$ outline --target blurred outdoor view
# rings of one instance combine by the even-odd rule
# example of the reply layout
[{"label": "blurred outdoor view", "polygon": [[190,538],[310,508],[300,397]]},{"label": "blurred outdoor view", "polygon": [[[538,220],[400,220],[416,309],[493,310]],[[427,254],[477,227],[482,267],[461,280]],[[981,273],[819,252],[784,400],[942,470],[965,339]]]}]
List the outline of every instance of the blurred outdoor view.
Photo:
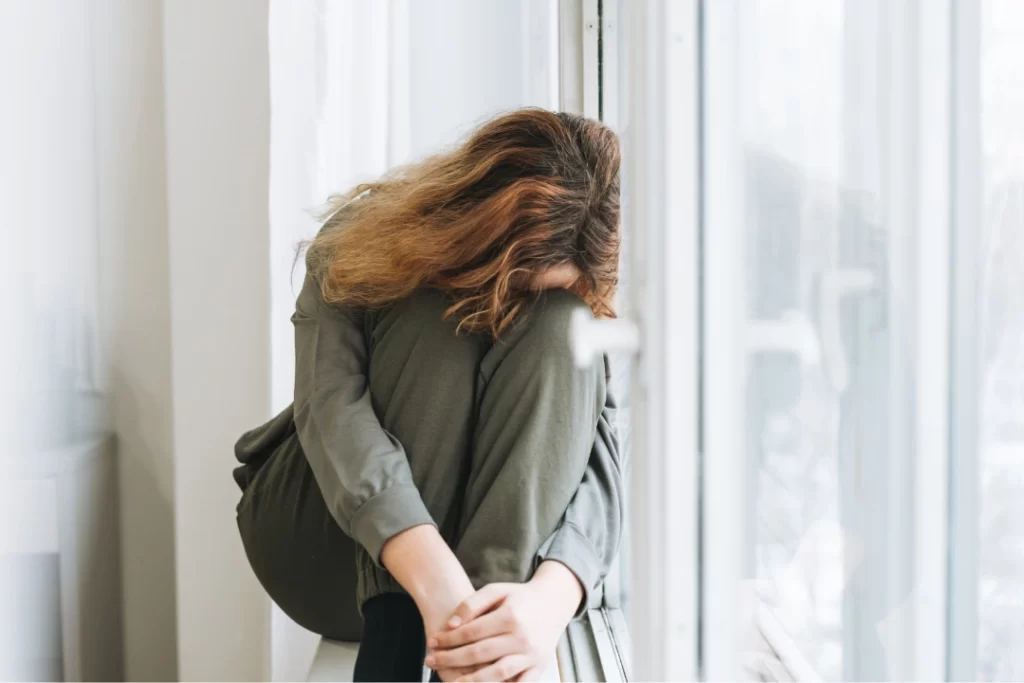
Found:
[{"label": "blurred outdoor view", "polygon": [[980,452],[981,456],[978,675],[979,680],[1024,680],[1024,480],[1024,124],[1024,4],[1015,0],[986,0],[982,6],[981,71],[984,222],[981,237],[981,407]]},{"label": "blurred outdoor view", "polygon": [[[788,341],[779,348],[750,351],[746,370],[747,488],[756,502],[749,511],[749,574],[765,582],[762,590],[784,628],[820,675],[829,680],[878,680],[891,678],[892,647],[881,626],[914,598],[912,534],[923,525],[942,521],[913,519],[915,389],[928,378],[914,377],[915,306],[946,300],[950,292],[917,292],[916,255],[928,252],[931,235],[908,230],[908,198],[886,173],[900,124],[893,104],[891,48],[881,27],[889,0],[761,0],[738,5],[739,48],[735,74],[745,171],[738,183],[743,189],[747,315],[753,339],[761,322],[782,322]],[[980,320],[978,494],[979,561],[976,586],[951,586],[950,591],[977,590],[977,680],[1024,680],[1024,402],[1024,40],[1024,1],[986,0],[982,4],[980,50],[983,223],[978,236]]]}]

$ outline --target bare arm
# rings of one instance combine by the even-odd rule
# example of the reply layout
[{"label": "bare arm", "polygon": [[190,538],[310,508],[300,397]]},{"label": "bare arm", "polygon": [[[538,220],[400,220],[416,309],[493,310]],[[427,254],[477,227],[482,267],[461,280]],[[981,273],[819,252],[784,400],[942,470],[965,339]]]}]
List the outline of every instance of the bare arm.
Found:
[{"label": "bare arm", "polygon": [[383,564],[395,578],[412,596],[423,617],[426,633],[435,633],[443,629],[459,603],[474,593],[474,589],[465,571],[436,528],[431,525],[421,525],[402,532],[388,540],[384,545],[381,557]]}]

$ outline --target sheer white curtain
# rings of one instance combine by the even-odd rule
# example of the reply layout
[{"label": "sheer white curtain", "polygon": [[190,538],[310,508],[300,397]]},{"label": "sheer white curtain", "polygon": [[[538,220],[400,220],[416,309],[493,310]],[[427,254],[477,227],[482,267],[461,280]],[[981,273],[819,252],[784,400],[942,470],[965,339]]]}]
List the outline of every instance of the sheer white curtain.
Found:
[{"label": "sheer white curtain", "polygon": [[[289,320],[305,270],[301,257],[296,261],[297,245],[315,235],[318,224],[316,214],[329,195],[379,175],[406,157],[408,140],[408,2],[404,0],[365,2],[326,0],[280,0],[270,3],[269,31],[271,102],[270,254],[271,284],[272,396],[275,411],[291,402],[294,366],[293,332]],[[274,607],[271,616],[271,672],[274,680],[304,680],[317,641]]]},{"label": "sheer white curtain", "polygon": [[292,390],[292,330],[288,321],[304,270],[301,258],[292,270],[298,243],[313,236],[317,228],[316,213],[329,195],[376,176],[408,156],[408,3],[404,0],[365,2],[314,0],[298,2],[271,2],[269,24],[271,96],[271,190],[270,197],[272,273],[273,393],[275,406],[288,405]]},{"label": "sheer white curtain", "polygon": [[0,70],[0,86],[8,103],[0,117],[0,178],[3,215],[0,221],[4,245],[0,263],[0,312],[6,323],[0,335],[0,377],[4,377],[0,395],[2,455],[33,455],[41,449],[61,448],[108,427],[103,389],[105,375],[101,327],[99,229],[101,207],[99,199],[100,170],[97,153],[96,100],[92,20],[88,3],[47,1],[30,3],[4,3],[0,8],[0,57],[15,67]]}]

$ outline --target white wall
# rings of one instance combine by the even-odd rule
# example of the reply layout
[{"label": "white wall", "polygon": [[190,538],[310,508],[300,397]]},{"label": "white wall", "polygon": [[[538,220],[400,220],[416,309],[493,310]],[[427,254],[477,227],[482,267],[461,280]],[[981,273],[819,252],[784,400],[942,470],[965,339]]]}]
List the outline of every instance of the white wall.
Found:
[{"label": "white wall", "polygon": [[164,3],[164,39],[170,263],[174,462],[179,671],[182,680],[263,680],[269,673],[269,605],[244,556],[235,522],[238,491],[230,476],[234,442],[240,433],[266,419],[270,410],[269,233],[268,210],[269,146],[268,6],[266,0],[176,0]]}]

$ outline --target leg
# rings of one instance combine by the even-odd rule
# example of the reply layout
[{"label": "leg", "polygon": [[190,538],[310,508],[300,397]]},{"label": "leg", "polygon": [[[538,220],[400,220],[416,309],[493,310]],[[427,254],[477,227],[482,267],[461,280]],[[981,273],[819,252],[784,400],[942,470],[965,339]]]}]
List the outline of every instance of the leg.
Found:
[{"label": "leg", "polygon": [[423,674],[424,633],[422,620],[415,603],[407,594],[387,593],[369,599],[362,608],[365,618],[364,636],[358,654],[353,674],[353,681],[421,681]]},{"label": "leg", "polygon": [[[370,315],[370,385],[375,408],[383,426],[404,445],[417,488],[475,584],[528,578],[538,546],[554,529],[583,476],[604,394],[604,373],[574,370],[567,335],[571,311],[582,303],[566,292],[552,292],[541,298],[528,319],[493,346],[485,337],[454,334],[454,324],[441,319],[448,302],[440,294],[422,291],[399,305]],[[296,439],[290,440],[259,472],[239,506],[239,526],[254,569],[270,595],[293,619],[310,630],[338,639],[353,639],[350,614],[355,610],[350,573],[357,568],[360,601],[402,589],[359,548],[355,548],[356,568],[351,562],[353,544],[331,519]],[[370,677],[371,653],[398,642],[387,631],[394,619],[369,606],[360,656],[362,676]],[[417,624],[415,642],[403,640],[400,648],[421,663],[424,650],[422,622]]]},{"label": "leg", "polygon": [[[449,302],[440,294],[424,292],[370,319],[370,387],[375,409],[382,425],[404,445],[415,481],[428,508],[476,586],[497,581],[523,581],[530,577],[539,546],[552,533],[576,491],[586,469],[606,391],[603,368],[579,370],[573,364],[568,334],[573,311],[585,305],[569,292],[556,291],[540,296],[525,320],[494,344],[481,336],[455,335],[454,324],[440,319]],[[395,636],[387,631],[380,636],[383,649],[392,648]],[[369,621],[371,605],[380,598],[371,598],[364,611]],[[420,639],[415,646],[421,658],[424,647]]]},{"label": "leg", "polygon": [[357,573],[355,542],[343,533],[329,513],[295,434],[279,447],[250,482],[238,507],[238,523],[244,547],[254,572],[274,602],[297,624],[329,639],[360,643],[354,674],[354,681],[422,681],[425,641],[423,621],[413,599],[402,593],[383,593],[364,603],[361,617],[356,595]]},{"label": "leg", "polygon": [[[451,542],[456,529],[461,501],[460,473],[469,461],[477,399],[475,386],[479,365],[491,342],[484,337],[455,334],[455,324],[442,318],[449,303],[440,293],[423,291],[386,310],[370,313],[367,318],[370,347],[369,383],[374,408],[382,426],[404,446],[416,486],[443,536]],[[366,622],[364,636],[356,664],[356,680],[420,680],[426,648],[423,620],[411,598],[401,592],[401,587],[360,548],[356,550],[359,570],[359,593]]]},{"label": "leg", "polygon": [[542,294],[525,319],[490,349],[480,365],[480,408],[475,429],[471,471],[466,488],[456,554],[476,586],[497,581],[524,581],[532,575],[534,558],[544,540],[554,531],[583,478],[607,390],[603,368],[576,369],[572,356],[569,335],[572,312],[585,305],[577,297],[561,289]]},{"label": "leg", "polygon": [[439,293],[423,289],[393,308],[369,316],[370,338],[370,389],[375,411],[383,427],[404,446],[415,484],[443,536],[451,542],[455,533],[461,499],[459,472],[469,464],[477,405],[477,378],[481,362],[491,345],[487,338],[477,335],[455,334],[455,322],[442,320],[450,301]]},{"label": "leg", "polygon": [[248,485],[237,508],[237,521],[244,549],[254,573],[271,598],[288,616],[302,627],[331,639],[352,642],[360,640],[362,623],[353,588],[356,582],[355,543],[345,535],[330,514],[296,436],[293,432],[274,452]]},{"label": "leg", "polygon": [[[238,507],[238,523],[245,548],[256,575],[277,604],[301,626],[329,638],[350,641],[363,639],[357,663],[359,677],[368,680],[420,680],[425,646],[422,619],[411,600],[401,593],[401,587],[338,527],[328,510],[296,437],[293,433],[254,474]],[[382,425],[404,445],[416,484],[446,538],[453,538],[461,497],[458,473],[469,460],[476,406],[476,380],[481,360],[491,344],[486,338],[454,334],[454,324],[441,319],[449,303],[438,293],[422,292],[389,309],[370,313],[367,324],[371,355],[369,374],[373,404]],[[404,662],[401,676],[391,666],[397,658]],[[357,609],[363,606],[363,624]]]}]

